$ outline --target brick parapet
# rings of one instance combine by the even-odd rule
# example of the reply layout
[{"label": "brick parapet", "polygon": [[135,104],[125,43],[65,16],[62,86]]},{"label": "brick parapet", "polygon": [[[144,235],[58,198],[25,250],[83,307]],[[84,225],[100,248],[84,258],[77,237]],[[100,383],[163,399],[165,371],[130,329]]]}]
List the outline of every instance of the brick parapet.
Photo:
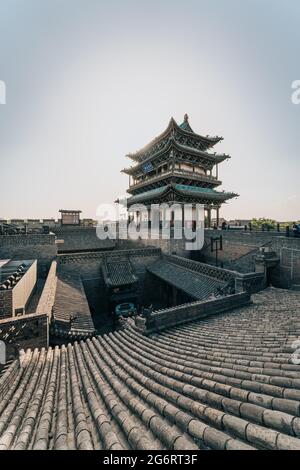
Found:
[{"label": "brick parapet", "polygon": [[251,302],[251,298],[250,293],[246,292],[239,293],[214,299],[188,303],[170,308],[154,311],[143,318],[136,317],[135,322],[135,328],[145,334],[150,334],[156,332],[175,326],[192,321],[198,320],[209,316],[214,315],[247,305]]}]

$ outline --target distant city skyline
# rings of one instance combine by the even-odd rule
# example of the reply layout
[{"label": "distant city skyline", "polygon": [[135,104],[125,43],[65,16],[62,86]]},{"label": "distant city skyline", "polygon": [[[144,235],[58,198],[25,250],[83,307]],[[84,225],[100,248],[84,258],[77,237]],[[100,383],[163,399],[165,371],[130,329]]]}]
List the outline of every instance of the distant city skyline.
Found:
[{"label": "distant city skyline", "polygon": [[300,106],[291,96],[295,91],[292,85],[300,76],[298,55],[300,4],[297,0],[257,0],[165,1],[124,0],[105,2],[101,0],[2,0],[0,6],[0,82],[6,96],[0,100],[0,149],[1,177],[0,218],[58,218],[60,208],[82,210],[82,218],[96,218],[97,207],[102,203],[110,203],[126,193],[129,178],[119,172],[131,162],[124,155],[139,149],[166,129],[171,116],[180,124],[187,112],[192,130],[203,135],[221,135],[225,140],[215,146],[214,151],[231,155],[231,159],[220,165],[219,177],[223,182],[222,189],[240,194],[239,198],[230,201],[221,208],[220,216],[229,219],[247,219],[264,217],[284,221],[300,220],[299,158],[300,144],[299,138]]}]

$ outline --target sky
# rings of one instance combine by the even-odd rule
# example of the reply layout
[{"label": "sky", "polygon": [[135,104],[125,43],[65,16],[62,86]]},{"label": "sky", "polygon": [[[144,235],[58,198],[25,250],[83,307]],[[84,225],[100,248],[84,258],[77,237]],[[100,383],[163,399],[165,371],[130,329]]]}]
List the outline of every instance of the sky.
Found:
[{"label": "sky", "polygon": [[237,192],[240,196],[224,205],[220,215],[228,219],[262,217],[286,220],[300,219],[299,158],[300,106],[292,103],[292,81],[300,79],[299,49],[300,39],[300,4],[299,0],[85,0],[0,0],[0,81],[6,85],[6,105],[0,104],[0,218],[57,218],[59,209],[81,209],[84,217],[95,217],[98,204],[113,202],[117,197],[126,193],[129,178],[119,171],[131,164],[125,154],[138,150],[166,129],[172,115],[179,125],[187,112],[191,126],[198,134],[221,135],[225,139],[215,147],[215,151],[232,155],[230,159],[220,165],[219,176],[223,183],[221,189]]}]

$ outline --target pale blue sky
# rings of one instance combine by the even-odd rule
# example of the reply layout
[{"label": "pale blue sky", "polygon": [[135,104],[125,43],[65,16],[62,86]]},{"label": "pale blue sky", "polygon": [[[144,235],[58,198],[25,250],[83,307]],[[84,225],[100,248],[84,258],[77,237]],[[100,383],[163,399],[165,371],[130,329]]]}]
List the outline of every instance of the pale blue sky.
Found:
[{"label": "pale blue sky", "polygon": [[86,217],[95,217],[97,205],[114,200],[126,191],[128,178],[119,171],[130,163],[124,156],[138,149],[164,130],[172,116],[180,123],[185,112],[189,113],[191,126],[199,133],[224,136],[224,141],[216,146],[215,151],[229,153],[233,158],[220,166],[220,174],[224,189],[238,192],[241,196],[225,205],[221,215],[230,218],[270,217],[280,219],[299,219],[300,193],[299,135],[300,107],[291,103],[291,82],[300,78],[299,50],[300,40],[300,0],[158,0],[0,0],[0,78],[7,84],[7,105],[0,105],[0,217],[57,217],[59,208],[80,208]]}]

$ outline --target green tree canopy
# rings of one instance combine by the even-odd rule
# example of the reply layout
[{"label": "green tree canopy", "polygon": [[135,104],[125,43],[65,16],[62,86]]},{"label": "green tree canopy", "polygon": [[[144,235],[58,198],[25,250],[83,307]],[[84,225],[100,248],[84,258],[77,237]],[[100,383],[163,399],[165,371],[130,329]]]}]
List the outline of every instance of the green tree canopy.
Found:
[{"label": "green tree canopy", "polygon": [[261,230],[262,229],[267,229],[265,230],[271,229],[275,229],[276,227],[276,221],[272,219],[261,218],[257,219],[258,218],[253,218],[251,221],[251,222],[253,229]]}]

